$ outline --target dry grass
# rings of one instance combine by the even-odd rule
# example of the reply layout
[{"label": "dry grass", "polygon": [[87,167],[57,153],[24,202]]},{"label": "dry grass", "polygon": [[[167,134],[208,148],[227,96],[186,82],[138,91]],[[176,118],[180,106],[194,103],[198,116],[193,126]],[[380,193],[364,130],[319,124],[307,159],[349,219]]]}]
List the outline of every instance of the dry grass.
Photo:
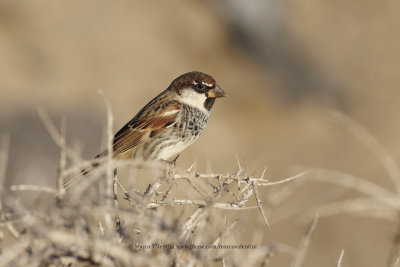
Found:
[{"label": "dry grass", "polygon": [[[65,122],[59,131],[47,113],[43,109],[39,109],[39,114],[50,134],[60,150],[57,180],[57,188],[25,184],[11,186],[9,191],[35,191],[50,195],[45,206],[29,210],[10,194],[3,194],[0,226],[1,242],[6,231],[14,239],[1,250],[0,266],[55,266],[62,265],[143,266],[164,265],[195,266],[216,264],[226,266],[242,264],[233,255],[240,250],[247,254],[257,249],[258,253],[250,260],[254,263],[267,262],[273,252],[278,251],[278,246],[259,247],[255,244],[226,243],[227,238],[236,225],[238,220],[229,222],[219,214],[218,210],[230,210],[238,212],[250,209],[258,209],[265,224],[264,232],[269,230],[269,224],[258,188],[283,184],[302,177],[304,173],[276,182],[270,182],[264,178],[265,170],[260,177],[248,176],[238,160],[238,171],[221,174],[196,172],[193,164],[188,169],[180,171],[173,165],[157,162],[118,161],[108,158],[85,161],[81,159],[77,153],[67,146],[65,135]],[[136,170],[151,170],[152,177],[135,177],[135,179],[147,179],[152,181],[142,193],[133,187],[129,191],[119,180],[115,170],[126,166]],[[3,137],[0,156],[1,164],[0,179],[4,180],[5,167],[7,162],[8,138]],[[91,165],[95,160],[101,165],[86,177],[76,176],[66,183],[69,178],[84,168]],[[108,150],[112,140],[112,112],[107,98],[102,94],[107,105],[108,117]],[[190,187],[198,194],[198,198],[176,199],[182,187],[186,190]],[[178,213],[168,212],[167,207],[187,206],[191,208],[189,212]],[[66,162],[80,162],[68,167]],[[301,255],[304,248],[303,244],[299,250]]]},{"label": "dry grass", "polygon": [[[292,177],[274,182],[264,179],[265,169],[260,177],[248,175],[237,159],[238,168],[235,172],[219,173],[198,173],[194,164],[185,170],[180,170],[173,165],[157,162],[118,161],[108,158],[84,161],[66,143],[64,122],[58,130],[45,110],[40,109],[39,114],[60,151],[56,188],[25,184],[11,186],[10,191],[37,191],[49,196],[47,204],[29,210],[21,204],[17,198],[1,187],[2,197],[0,204],[0,266],[130,266],[211,266],[267,266],[276,254],[286,254],[292,257],[291,267],[303,266],[312,236],[316,229],[319,218],[344,213],[374,218],[398,221],[399,199],[399,169],[392,157],[362,127],[340,114],[334,112],[333,117],[375,153],[394,185],[394,192],[350,174],[318,169],[301,173]],[[310,207],[305,211],[294,210],[284,216],[301,216],[311,222],[297,248],[278,243],[266,245],[240,243],[241,238],[234,234],[238,220],[231,221],[220,214],[222,209],[240,213],[244,210],[259,209],[259,218],[265,225],[262,230],[255,230],[254,235],[262,235],[256,231],[269,231],[270,225],[265,207],[262,200],[266,199],[270,205],[275,206],[293,194],[297,189],[312,180],[334,184],[357,191],[365,197],[338,202],[333,200],[326,204]],[[128,168],[135,171],[135,179],[151,181],[142,192],[130,183],[126,184],[120,180],[115,169]],[[9,137],[5,135],[1,139],[0,162],[0,181],[2,186],[5,178],[9,146]],[[66,181],[83,168],[91,165],[95,160],[101,166],[82,179],[75,179],[65,188]],[[399,244],[395,242],[388,266],[398,266],[400,255]],[[108,110],[108,150],[112,140],[112,112],[107,99],[103,94]],[[272,190],[268,196],[261,196],[259,188],[283,184],[279,190]],[[344,250],[338,248],[339,255],[336,266],[343,266]],[[190,190],[197,192],[189,197],[180,198],[180,192]]]}]

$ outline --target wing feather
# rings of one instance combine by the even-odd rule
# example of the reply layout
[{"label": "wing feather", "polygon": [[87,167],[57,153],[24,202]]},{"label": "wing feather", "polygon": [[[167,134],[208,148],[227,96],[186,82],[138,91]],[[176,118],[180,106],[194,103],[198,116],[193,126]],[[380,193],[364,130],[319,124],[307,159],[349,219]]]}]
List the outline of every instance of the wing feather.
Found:
[{"label": "wing feather", "polygon": [[142,144],[160,134],[164,128],[166,128],[176,123],[178,115],[181,109],[181,104],[175,100],[171,100],[173,101],[151,102],[146,106],[128,123],[115,135],[113,145],[113,157],[117,157]]}]

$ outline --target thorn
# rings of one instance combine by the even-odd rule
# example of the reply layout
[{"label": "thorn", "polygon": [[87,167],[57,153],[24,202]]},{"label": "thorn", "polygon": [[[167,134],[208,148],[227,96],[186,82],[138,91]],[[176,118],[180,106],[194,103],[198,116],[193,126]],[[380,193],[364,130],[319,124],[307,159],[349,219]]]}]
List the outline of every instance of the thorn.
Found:
[{"label": "thorn", "polygon": [[236,157],[239,170],[240,172],[242,169],[242,168],[237,154],[236,153]]},{"label": "thorn", "polygon": [[267,166],[265,166],[265,167],[260,178],[260,179],[264,179],[265,171],[266,173]]},{"label": "thorn", "polygon": [[254,194],[257,204],[258,207],[261,214],[268,229],[270,229],[270,226],[267,217],[264,212],[262,203],[260,199],[258,191],[257,186],[254,182],[252,182],[252,186],[253,188]]},{"label": "thorn", "polygon": [[236,153],[236,157],[239,170],[237,171],[236,176],[241,175],[242,174],[244,170],[241,165],[237,154]]},{"label": "thorn", "polygon": [[196,164],[196,162],[193,162],[187,169],[187,170],[185,171],[190,172]]},{"label": "thorn", "polygon": [[205,163],[206,172],[209,173],[213,173],[212,168],[212,161],[210,156],[208,153]]}]

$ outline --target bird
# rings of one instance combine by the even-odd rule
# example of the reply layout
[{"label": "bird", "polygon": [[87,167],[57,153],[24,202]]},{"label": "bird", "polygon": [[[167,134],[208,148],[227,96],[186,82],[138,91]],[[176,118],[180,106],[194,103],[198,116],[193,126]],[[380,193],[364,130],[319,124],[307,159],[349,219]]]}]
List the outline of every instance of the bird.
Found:
[{"label": "bird", "polygon": [[[218,85],[213,77],[207,74],[197,71],[192,71],[181,75],[172,81],[168,88],[156,96],[147,104],[128,122],[116,133],[113,139],[112,150],[112,158],[117,159],[137,159],[145,161],[152,160],[161,160],[166,161],[178,155],[184,150],[196,141],[205,128],[209,119],[210,113],[216,99],[226,96],[225,91]],[[98,162],[89,168],[82,170],[81,174],[86,175],[94,168],[98,166]],[[99,158],[107,155],[107,151],[104,151],[95,157]]]}]

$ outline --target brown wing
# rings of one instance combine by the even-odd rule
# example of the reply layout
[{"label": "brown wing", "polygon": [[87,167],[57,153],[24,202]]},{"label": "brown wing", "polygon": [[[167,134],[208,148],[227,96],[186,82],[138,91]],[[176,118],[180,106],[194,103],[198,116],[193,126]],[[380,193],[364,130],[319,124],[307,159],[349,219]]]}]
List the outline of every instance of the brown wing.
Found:
[{"label": "brown wing", "polygon": [[181,109],[181,105],[178,101],[174,100],[169,102],[164,101],[158,102],[152,101],[147,105],[128,123],[115,135],[113,143],[113,157],[117,157],[132,150],[135,147],[158,135],[163,129],[174,124]]}]

